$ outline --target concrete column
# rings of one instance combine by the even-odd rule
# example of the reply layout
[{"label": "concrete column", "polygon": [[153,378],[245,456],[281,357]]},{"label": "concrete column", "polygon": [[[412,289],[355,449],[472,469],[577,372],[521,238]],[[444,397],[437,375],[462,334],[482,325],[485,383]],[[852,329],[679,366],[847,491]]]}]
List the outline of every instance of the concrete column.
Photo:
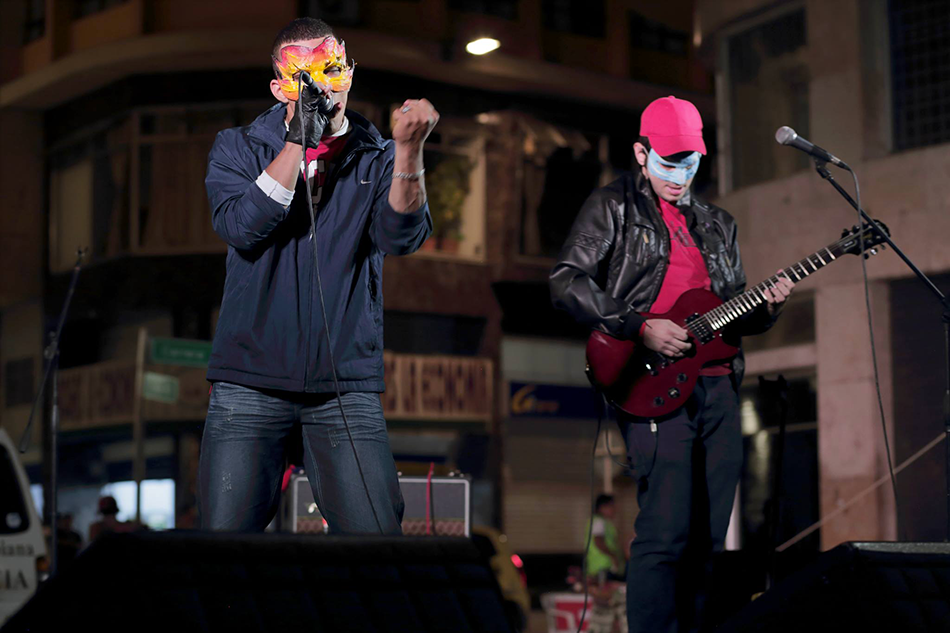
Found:
[{"label": "concrete column", "polygon": [[[861,54],[858,0],[807,0],[806,5],[806,20],[809,66],[811,77],[809,92],[810,127],[808,139],[852,164],[858,162],[864,156],[864,105],[862,101]],[[833,53],[829,53],[829,47],[833,47]]]},{"label": "concrete column", "polygon": [[[826,516],[846,503],[887,472],[883,435],[875,387],[863,282],[823,286],[816,291],[817,361],[818,392],[820,497],[821,516]],[[822,549],[829,549],[845,541],[860,540],[896,540],[896,525],[892,491],[889,484],[869,495],[824,526],[821,533]],[[871,305],[881,386],[889,437],[893,447],[893,428],[889,296],[889,287],[886,282],[875,281],[871,285]]]}]

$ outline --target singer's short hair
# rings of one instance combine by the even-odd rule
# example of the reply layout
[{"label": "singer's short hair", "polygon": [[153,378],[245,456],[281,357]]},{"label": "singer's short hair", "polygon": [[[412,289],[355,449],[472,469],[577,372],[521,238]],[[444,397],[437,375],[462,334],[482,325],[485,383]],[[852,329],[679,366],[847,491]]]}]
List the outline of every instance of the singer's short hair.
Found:
[{"label": "singer's short hair", "polygon": [[613,504],[615,500],[614,496],[609,494],[601,494],[596,498],[595,505],[595,512],[599,512],[602,507],[609,504]]},{"label": "singer's short hair", "polygon": [[[276,36],[272,49],[272,58],[279,58],[280,49],[287,44],[312,39],[320,39],[330,36],[335,36],[332,28],[322,20],[308,17],[295,19],[285,26]],[[272,65],[275,73],[279,78],[279,73],[272,59]]]}]

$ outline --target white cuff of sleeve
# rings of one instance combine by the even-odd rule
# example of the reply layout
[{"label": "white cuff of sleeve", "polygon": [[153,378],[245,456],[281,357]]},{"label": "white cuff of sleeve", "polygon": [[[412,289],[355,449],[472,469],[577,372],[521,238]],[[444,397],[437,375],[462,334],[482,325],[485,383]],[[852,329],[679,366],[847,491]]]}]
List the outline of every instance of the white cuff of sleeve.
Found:
[{"label": "white cuff of sleeve", "polygon": [[256,181],[257,186],[266,194],[271,198],[283,206],[288,207],[291,203],[295,192],[286,188],[272,177],[264,170],[259,176]]}]

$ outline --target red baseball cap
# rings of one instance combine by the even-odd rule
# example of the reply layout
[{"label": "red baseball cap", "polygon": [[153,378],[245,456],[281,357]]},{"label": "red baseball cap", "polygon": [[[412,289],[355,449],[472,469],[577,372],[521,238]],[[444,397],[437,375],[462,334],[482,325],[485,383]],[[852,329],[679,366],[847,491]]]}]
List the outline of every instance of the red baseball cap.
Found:
[{"label": "red baseball cap", "polygon": [[641,119],[640,135],[648,138],[653,149],[662,157],[686,151],[696,151],[706,155],[706,147],[702,137],[703,124],[700,113],[691,102],[670,96],[658,99],[649,104],[642,114]]}]

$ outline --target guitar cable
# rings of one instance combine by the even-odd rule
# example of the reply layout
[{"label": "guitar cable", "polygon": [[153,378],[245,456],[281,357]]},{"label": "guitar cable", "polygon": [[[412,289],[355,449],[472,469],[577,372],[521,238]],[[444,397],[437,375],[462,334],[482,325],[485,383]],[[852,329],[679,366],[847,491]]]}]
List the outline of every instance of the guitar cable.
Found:
[{"label": "guitar cable", "polygon": [[[306,134],[307,120],[301,111],[301,132],[303,151],[304,177],[306,188],[306,196],[311,224],[311,242],[313,247],[314,267],[324,324],[324,328],[328,347],[328,357],[332,374],[337,402],[358,469],[365,493],[380,535],[385,534],[382,527],[366,480],[344,408],[333,352],[329,321],[327,313],[319,262],[318,240],[316,236],[315,217],[309,173],[309,166],[306,159]],[[304,81],[300,79],[298,91],[298,107],[301,102]],[[320,98],[327,99],[321,93]]]},{"label": "guitar cable", "polygon": [[867,256],[864,251],[864,220],[861,213],[862,208],[860,190],[857,176],[849,166],[847,170],[852,176],[854,184],[858,219],[858,230],[860,254],[864,285],[866,309],[869,331],[876,393],[881,422],[886,454],[888,470],[894,497],[895,511],[895,522],[899,540],[904,540],[901,536],[903,532],[900,516],[896,475],[893,465],[884,408],[881,391],[875,340],[874,335],[868,276],[866,264]]},{"label": "guitar cable", "polygon": [[581,633],[582,628],[586,617],[589,598],[589,580],[587,571],[588,565],[588,555],[593,534],[593,521],[595,498],[595,473],[596,451],[606,410],[602,409],[598,415],[597,428],[592,447],[590,465],[590,504],[587,541],[584,550],[581,570],[584,593],[583,607],[582,612],[577,625],[576,633]]}]

